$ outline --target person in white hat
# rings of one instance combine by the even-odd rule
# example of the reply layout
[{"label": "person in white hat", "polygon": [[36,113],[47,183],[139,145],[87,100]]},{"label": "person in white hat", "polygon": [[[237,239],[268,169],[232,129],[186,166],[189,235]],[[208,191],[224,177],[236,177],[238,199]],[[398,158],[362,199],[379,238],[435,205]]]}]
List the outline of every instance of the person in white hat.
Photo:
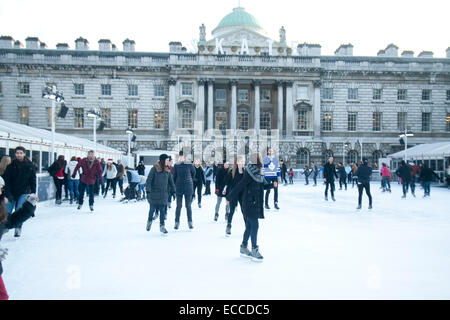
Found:
[{"label": "person in white hat", "polygon": [[113,192],[113,198],[115,198],[116,194],[116,190],[117,178],[116,180],[117,173],[117,169],[115,165],[113,165],[113,163],[112,159],[108,159],[104,175],[106,178],[107,182],[104,194],[103,195],[105,199],[107,195],[110,185]]}]

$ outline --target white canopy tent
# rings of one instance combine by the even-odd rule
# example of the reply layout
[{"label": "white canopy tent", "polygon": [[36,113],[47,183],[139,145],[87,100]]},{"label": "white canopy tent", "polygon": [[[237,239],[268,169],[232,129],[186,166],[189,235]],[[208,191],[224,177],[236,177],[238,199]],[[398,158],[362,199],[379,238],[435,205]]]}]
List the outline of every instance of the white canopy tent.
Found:
[{"label": "white canopy tent", "polygon": [[[406,150],[406,155],[409,161],[410,160],[438,159],[442,159],[450,156],[450,141],[445,141],[447,142],[442,142],[425,144],[421,144],[413,147]],[[403,158],[405,154],[405,150],[401,151],[387,156],[392,159],[398,159]]]}]

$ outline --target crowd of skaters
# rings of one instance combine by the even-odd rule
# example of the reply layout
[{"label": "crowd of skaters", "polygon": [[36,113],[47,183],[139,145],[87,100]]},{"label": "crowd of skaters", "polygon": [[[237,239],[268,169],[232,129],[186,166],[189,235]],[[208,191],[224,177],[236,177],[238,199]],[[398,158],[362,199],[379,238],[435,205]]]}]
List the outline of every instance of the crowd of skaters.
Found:
[{"label": "crowd of skaters", "polygon": [[[179,229],[183,199],[186,210],[188,227],[194,229],[191,203],[197,198],[198,207],[201,208],[202,196],[212,196],[211,188],[214,181],[214,192],[217,198],[213,219],[217,222],[222,201],[225,205],[226,235],[231,235],[233,217],[239,203],[245,225],[245,229],[240,249],[241,255],[256,261],[263,261],[257,242],[259,225],[258,220],[264,218],[264,211],[270,209],[269,200],[272,189],[274,210],[279,210],[278,201],[278,188],[280,184],[293,184],[294,172],[292,168],[288,170],[284,161],[279,159],[270,147],[263,159],[259,153],[249,154],[248,164],[243,156],[235,157],[233,163],[205,163],[204,169],[199,159],[189,163],[181,150],[176,161],[166,154],[161,154],[147,176],[142,162],[135,168],[122,165],[120,159],[116,162],[95,157],[95,152],[90,150],[85,158],[72,157],[68,163],[62,154],[48,169],[56,187],[55,204],[61,206],[63,187],[65,192],[65,200],[77,204],[79,210],[83,206],[84,196],[88,197],[90,210],[94,212],[94,197],[100,195],[106,198],[110,188],[114,199],[118,188],[124,202],[147,199],[150,206],[146,229],[150,232],[153,221],[159,217],[161,233],[168,234],[165,223],[172,199],[176,199],[174,230]],[[15,237],[20,237],[23,223],[35,214],[36,204],[39,200],[36,194],[36,168],[26,156],[26,150],[22,147],[16,147],[14,160],[5,155],[0,162],[0,237],[13,228]],[[317,186],[318,177],[322,172],[325,189],[325,200],[328,201],[328,191],[335,202],[335,179],[339,181],[340,190],[351,182],[353,188],[356,183],[358,190],[358,205],[357,209],[361,209],[362,197],[365,190],[369,200],[369,209],[373,208],[370,190],[370,179],[373,171],[365,157],[359,164],[334,164],[334,160],[332,156],[320,169],[314,162],[304,168],[305,184],[309,186],[309,179],[313,179],[313,186]],[[419,166],[403,161],[396,172],[403,187],[403,198],[405,198],[409,188],[415,198],[415,183],[419,181],[424,190],[424,197],[430,197],[430,184],[434,177],[439,178],[435,172],[424,164]],[[382,192],[391,192],[390,183],[394,178],[387,164],[383,163],[380,171]],[[7,256],[7,249],[0,249],[0,300],[8,297],[1,275],[2,271],[1,262]],[[450,166],[446,168],[447,184],[450,188]],[[126,176],[129,184],[124,191],[123,182]],[[250,240],[251,250],[247,249]]]}]

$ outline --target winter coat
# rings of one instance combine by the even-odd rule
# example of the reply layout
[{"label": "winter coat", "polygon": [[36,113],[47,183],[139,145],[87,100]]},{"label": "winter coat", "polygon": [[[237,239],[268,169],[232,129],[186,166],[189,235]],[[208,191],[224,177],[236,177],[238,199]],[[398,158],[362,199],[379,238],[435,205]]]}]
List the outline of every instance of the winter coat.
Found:
[{"label": "winter coat", "polygon": [[115,179],[117,175],[117,170],[115,166],[113,165],[112,165],[110,170],[106,167],[104,176],[106,176],[106,179],[112,180],[110,179]]},{"label": "winter coat", "polygon": [[335,165],[328,162],[324,165],[324,170],[323,175],[325,180],[326,178],[326,182],[333,182],[335,177],[338,178],[335,167]]},{"label": "winter coat", "polygon": [[63,170],[63,174],[62,177],[64,177],[65,169],[67,165],[67,163],[68,162],[64,161],[64,166],[62,169],[60,166],[58,162],[59,161],[55,161],[48,169],[49,174],[53,177],[55,178],[58,173],[62,170]]},{"label": "winter coat", "polygon": [[194,165],[195,170],[195,174],[193,182],[194,182],[194,185],[198,185],[198,186],[206,184],[205,179],[204,173],[202,167],[200,166],[197,168],[196,169]]},{"label": "winter coat", "polygon": [[264,177],[261,173],[261,169],[255,164],[248,164],[245,168],[243,177],[236,186],[234,186],[226,198],[229,201],[236,201],[242,192],[242,211],[244,216],[255,219],[264,219],[264,185],[263,187]]},{"label": "winter coat", "polygon": [[412,165],[411,168],[412,168],[411,175],[414,177],[419,174],[420,174],[420,168],[416,165]]},{"label": "winter coat", "polygon": [[381,170],[381,173],[382,177],[390,177],[391,175],[389,168],[387,166],[385,167],[383,166]]},{"label": "winter coat", "polygon": [[135,183],[139,184],[140,180],[140,178],[138,172],[136,170],[128,169],[127,172],[127,177],[128,183]]},{"label": "winter coat", "polygon": [[163,168],[158,160],[152,168],[147,178],[146,183],[147,199],[151,205],[162,205],[166,206],[167,204],[169,194],[175,193],[175,185],[173,181],[172,176],[168,167]]},{"label": "winter coat", "polygon": [[346,170],[345,172],[345,167],[341,166],[337,168],[338,172],[338,175],[340,179],[345,179],[347,175]]},{"label": "winter coat", "polygon": [[230,170],[222,167],[220,168],[219,168],[216,175],[215,186],[215,194],[220,197],[224,197],[223,192],[225,190],[229,180],[230,176]]},{"label": "winter coat", "polygon": [[69,176],[70,179],[75,180],[79,180],[80,178],[80,173],[78,172],[76,173],[75,178],[73,178],[71,177],[73,172],[74,172],[76,165],[77,167],[78,161],[74,160],[71,160],[67,165],[65,169],[65,173]]},{"label": "winter coat", "polygon": [[430,182],[433,180],[433,176],[437,177],[438,180],[440,180],[440,178],[432,169],[427,167],[423,167],[421,170],[420,174],[420,178],[422,182]]},{"label": "winter coat", "polygon": [[176,192],[183,194],[193,194],[193,181],[195,174],[195,169],[192,164],[183,162],[178,162],[180,163],[175,164],[173,168],[173,180],[176,186]]},{"label": "winter coat", "polygon": [[140,165],[137,167],[137,171],[139,175],[145,176],[145,167],[144,165]]},{"label": "winter coat", "polygon": [[412,176],[411,175],[412,169],[410,166],[406,165],[403,165],[397,169],[396,174],[404,181],[410,181]]},{"label": "winter coat", "polygon": [[81,182],[88,185],[94,185],[98,176],[99,180],[100,178],[100,183],[103,183],[103,179],[102,177],[103,175],[100,162],[96,159],[93,161],[92,166],[89,165],[89,161],[87,157],[81,160],[77,165],[74,170],[72,174],[72,178],[74,178],[80,167],[81,169],[82,167]]},{"label": "winter coat", "polygon": [[315,177],[316,176],[317,178],[318,173],[318,169],[316,165],[315,164],[312,168],[312,171]]},{"label": "winter coat", "polygon": [[211,167],[207,167],[204,172],[204,174],[207,182],[208,181],[213,181],[214,171],[213,173],[213,168]]},{"label": "winter coat", "polygon": [[124,168],[122,164],[115,164],[116,166],[117,171],[117,175],[116,178],[121,179],[125,178],[124,177]]},{"label": "winter coat", "polygon": [[283,163],[281,167],[281,174],[286,175],[288,170],[287,171],[287,167],[285,163]]},{"label": "winter coat", "polygon": [[358,168],[356,175],[358,179],[358,183],[369,183],[372,173],[372,168],[365,164],[363,164],[358,167]]},{"label": "winter coat", "polygon": [[10,201],[17,200],[21,195],[25,194],[36,193],[36,175],[35,166],[26,158],[21,162],[15,159],[8,165],[3,176],[5,183],[4,191],[7,197]]}]

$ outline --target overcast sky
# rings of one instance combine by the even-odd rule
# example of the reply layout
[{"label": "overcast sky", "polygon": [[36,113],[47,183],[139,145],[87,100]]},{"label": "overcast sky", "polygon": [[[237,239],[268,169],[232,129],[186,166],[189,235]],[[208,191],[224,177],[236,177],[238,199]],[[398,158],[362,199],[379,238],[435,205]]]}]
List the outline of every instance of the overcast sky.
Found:
[{"label": "overcast sky", "polygon": [[[98,50],[98,39],[109,39],[122,51],[122,40],[128,38],[136,41],[136,51],[168,52],[168,42],[179,41],[188,48],[192,39],[199,39],[199,27],[203,22],[206,27],[207,39],[211,39],[211,32],[218,24],[222,18],[238,6],[238,0],[129,0],[125,1],[83,0],[72,1],[60,0],[0,0],[0,35],[8,35],[24,43],[27,36],[35,36],[47,44],[48,48],[55,48],[57,43],[67,43],[74,49],[74,40],[80,36],[89,40],[90,49]],[[445,51],[450,45],[450,0],[380,0],[374,1],[352,0],[269,0],[241,0],[241,5],[256,18],[271,38],[278,41],[280,27],[285,26],[288,45],[293,41],[321,44],[322,48],[322,55],[333,55],[340,44],[352,43],[354,47],[354,55],[366,56],[375,56],[380,49],[384,49],[388,44],[393,43],[399,47],[399,54],[405,50],[413,50],[416,55],[423,51],[434,51],[434,57],[445,57]]]}]

